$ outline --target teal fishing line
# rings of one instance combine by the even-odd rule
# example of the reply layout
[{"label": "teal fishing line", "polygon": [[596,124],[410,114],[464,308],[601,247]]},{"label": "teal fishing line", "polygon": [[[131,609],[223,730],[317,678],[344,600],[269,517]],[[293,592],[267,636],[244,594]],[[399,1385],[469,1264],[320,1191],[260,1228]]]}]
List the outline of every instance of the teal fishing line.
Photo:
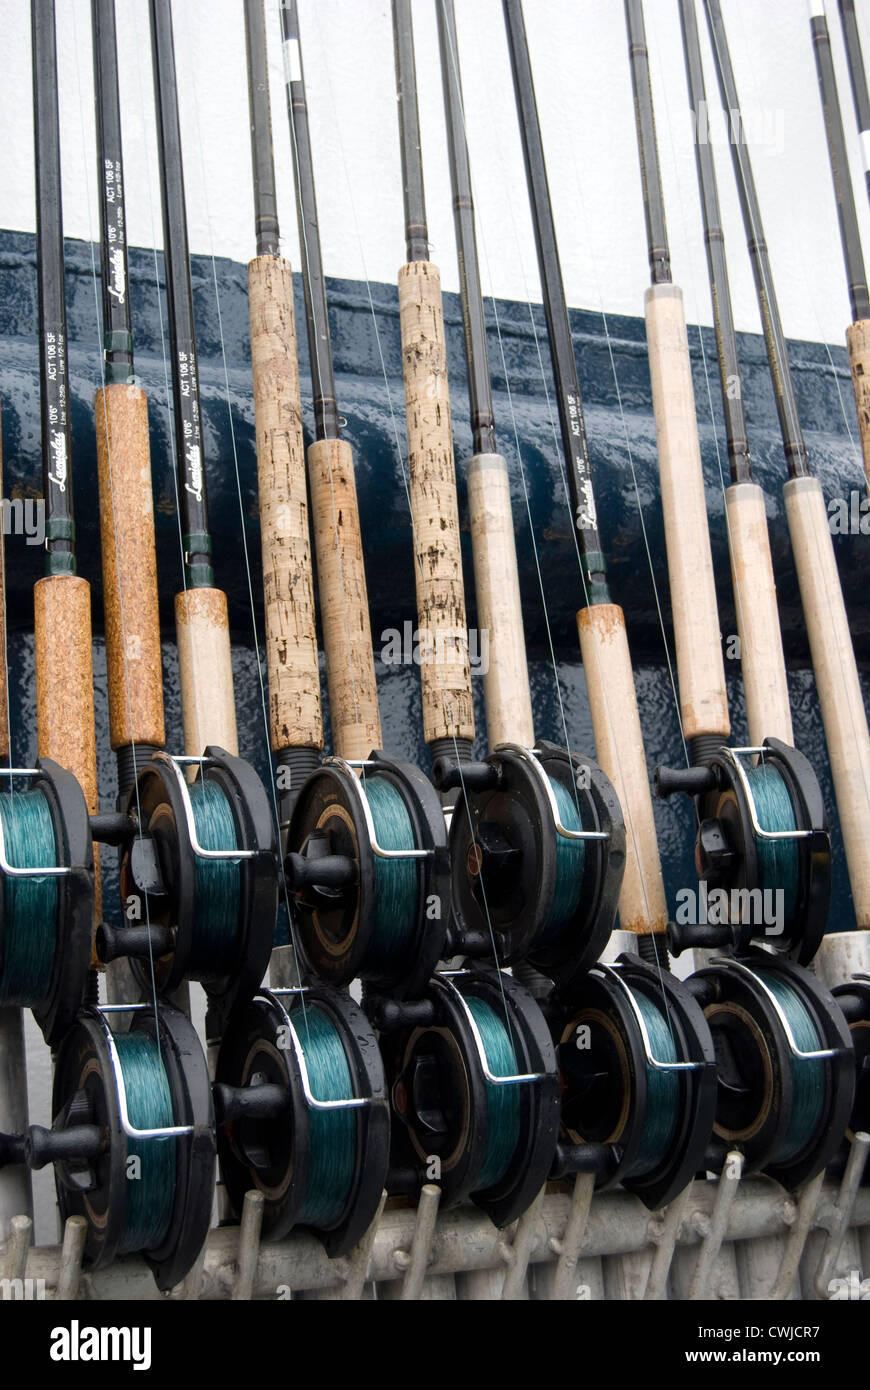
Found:
[{"label": "teal fishing line", "polygon": [[[7,876],[3,885],[3,969],[0,978],[0,1000],[7,1005],[36,1006],[47,997],[51,985],[57,938],[58,882],[55,877],[19,878]],[[0,794],[0,814],[8,862],[15,867],[55,866],[58,862],[53,820],[44,792],[37,790]]]},{"label": "teal fishing line", "polygon": [[[483,1190],[493,1185],[503,1177],[516,1150],[519,1138],[520,1120],[520,1097],[518,1084],[495,1085],[485,1081],[487,1112],[487,1148],[476,1190]],[[466,996],[466,1002],[481,1035],[489,1069],[495,1075],[514,1075],[518,1070],[515,1049],[503,1023],[485,1001],[475,996]]]},{"label": "teal fishing line", "polygon": [[[397,956],[406,954],[417,916],[418,880],[418,862],[412,859],[384,860],[374,856],[375,901],[374,906],[374,925],[367,958],[367,965],[387,967],[395,964]],[[407,807],[396,789],[384,777],[369,777],[365,786],[378,843],[385,849],[416,849],[413,826]]]},{"label": "teal fishing line", "polygon": [[[556,884],[547,920],[540,934],[540,942],[551,940],[558,935],[563,927],[573,919],[580,905],[581,891],[585,860],[585,842],[581,840],[570,840],[554,831],[556,838]],[[578,831],[584,828],[573,796],[563,784],[554,778],[548,777],[557,805],[561,824],[567,829]]]},{"label": "teal fishing line", "polygon": [[[679,1084],[677,1073],[658,1069],[646,1064],[647,1101],[639,1149],[629,1171],[631,1176],[642,1176],[654,1170],[666,1155],[675,1134],[678,1120]],[[652,1055],[659,1061],[674,1062],[679,1060],[672,1033],[664,1016],[650,999],[638,989],[634,997],[645,1023]]]},{"label": "teal fishing line", "polygon": [[[175,1192],[176,1158],[174,1137],[127,1140],[127,1160],[126,1203],[119,1253],[128,1253],[155,1248],[165,1236],[171,1219]],[[135,1127],[144,1129],[173,1126],[174,1120],[169,1084],[155,1039],[142,1033],[114,1034],[126,1094],[129,1119]],[[138,1175],[130,1160],[133,1155],[139,1158]]]},{"label": "teal fishing line", "polygon": [[[299,1219],[299,1223],[325,1229],[336,1224],[344,1214],[350,1199],[356,1161],[356,1113],[354,1109],[323,1111],[311,1109],[309,1113],[309,1160],[307,1188]],[[316,1003],[309,1003],[304,1010],[304,1022],[300,1027],[302,1011],[297,1011],[296,1024],[300,1032],[312,1095],[319,1100],[347,1099],[355,1095],[350,1069],[342,1040],[329,1014]]]},{"label": "teal fishing line", "polygon": [[[792,920],[796,907],[798,883],[798,841],[794,839],[772,841],[756,838],[761,890],[783,890],[783,916],[786,923]],[[796,821],[793,805],[785,783],[776,767],[760,764],[746,769],[746,775],[755,799],[758,823],[765,830],[774,831],[796,830]]]},{"label": "teal fishing line", "polygon": [[[826,1066],[821,1059],[796,1058],[789,1053],[788,1062],[792,1078],[793,1095],[791,1117],[783,1143],[772,1162],[785,1163],[798,1156],[816,1134],[822,1117],[825,1098]],[[798,1048],[803,1051],[820,1050],[823,1045],[811,1016],[800,998],[787,983],[775,974],[756,967],[755,972],[775,997],[788,1021]]]},{"label": "teal fishing line", "polygon": [[[229,860],[209,860],[195,857],[195,900],[192,927],[191,972],[200,971],[213,975],[232,969],[236,961],[240,889],[240,863]],[[200,779],[189,788],[198,840],[202,847],[211,850],[239,848],[233,813],[225,792],[215,781]]]}]

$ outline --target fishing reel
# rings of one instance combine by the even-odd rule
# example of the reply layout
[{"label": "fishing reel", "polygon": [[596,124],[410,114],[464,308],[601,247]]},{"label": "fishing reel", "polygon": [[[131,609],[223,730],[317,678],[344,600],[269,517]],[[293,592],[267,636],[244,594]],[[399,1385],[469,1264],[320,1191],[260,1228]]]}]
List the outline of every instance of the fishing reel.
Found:
[{"label": "fishing reel", "polygon": [[[833,989],[832,994],[846,1021],[850,1034],[855,1056],[855,1095],[846,1133],[848,1143],[852,1142],[856,1133],[870,1130],[870,975],[859,973],[843,984]],[[870,1171],[865,1168],[865,1182],[870,1180]]]},{"label": "fishing reel", "polygon": [[452,881],[449,953],[494,958],[503,966],[522,960],[561,985],[597,961],[613,929],[625,863],[625,833],[622,813],[615,791],[603,772],[590,760],[543,741],[533,750],[510,744],[497,747],[483,763],[436,762],[434,774],[439,787],[461,787],[450,827]]},{"label": "fishing reel", "polygon": [[[806,757],[777,739],[767,738],[761,748],[718,748],[703,766],[675,770],[659,767],[655,772],[656,793],[664,798],[679,790],[696,798],[699,827],[695,853],[696,867],[702,886],[699,923],[672,923],[669,928],[670,948],[675,955],[688,947],[711,947],[743,954],[756,942],[806,965],[817,952],[826,924],[830,898],[831,842],[820,786]],[[754,766],[744,761],[758,756]]]},{"label": "fishing reel", "polygon": [[[25,1135],[0,1136],[0,1163],[21,1162],[36,1170],[53,1162],[61,1219],[80,1214],[87,1221],[84,1260],[93,1269],[109,1265],[117,1256],[140,1252],[152,1269],[159,1288],[166,1291],[182,1280],[197,1258],[209,1228],[214,1188],[215,1138],[210,1085],[205,1055],[190,1021],[175,1008],[161,1003],[155,1012],[151,1005],[106,1006],[82,1011],[57,1053],[52,1100],[54,1118],[51,1130],[33,1124]],[[129,1033],[112,1033],[106,1016],[119,1011],[133,1014]]]},{"label": "fishing reel", "polygon": [[855,1090],[855,1055],[846,1021],[835,1000],[814,975],[785,958],[757,950],[740,959],[718,958],[690,978],[688,986],[702,1007],[713,1036],[719,1075],[714,1134],[723,1151],[735,1147],[744,1153],[746,1173],[763,1171],[790,1189],[798,1188],[827,1166],[841,1144],[848,1123]]},{"label": "fishing reel", "polygon": [[218,1122],[218,1153],[223,1180],[234,1210],[240,1215],[246,1192],[254,1187],[264,1195],[263,1233],[278,1240],[298,1225],[316,1230],[331,1257],[348,1252],[373,1221],[385,1183],[389,1154],[389,1113],[382,1061],[374,1033],[360,1009],[348,996],[326,985],[315,985],[306,989],[258,993],[234,1018],[222,1040],[217,1063],[214,1099]]},{"label": "fishing reel", "polygon": [[[122,956],[130,957],[140,982],[150,990],[152,967],[157,990],[169,994],[185,979],[197,979],[226,1012],[252,995],[265,974],[273,944],[277,910],[277,854],[273,817],[265,788],[249,763],[211,746],[202,758],[174,757],[158,751],[140,771],[122,820],[121,898],[128,916],[132,905],[139,924],[115,927],[102,923],[97,932],[97,951],[104,963]],[[189,783],[184,773],[190,765],[197,769],[196,781]]]},{"label": "fishing reel", "polygon": [[356,978],[399,997],[416,997],[426,984],[443,952],[449,904],[449,866],[445,820],[438,798],[429,780],[413,765],[374,751],[369,759],[359,763],[331,757],[303,784],[291,818],[284,864],[287,883],[294,895],[299,949],[311,974],[336,986],[346,985]]},{"label": "fishing reel", "polygon": [[553,1177],[592,1167],[596,1174],[596,1186],[605,1188],[620,1184],[654,1210],[668,1204],[703,1167],[715,1115],[716,1069],[712,1038],[700,1008],[683,983],[626,952],[613,966],[597,965],[575,986],[569,1010],[555,1030],[562,1097],[562,1132]]},{"label": "fishing reel", "polygon": [[555,1055],[544,1018],[530,994],[505,974],[483,967],[472,972],[451,971],[433,976],[422,999],[408,1005],[397,1001],[381,1002],[375,1015],[389,1082],[394,1124],[389,1191],[414,1196],[426,1181],[438,1181],[444,1208],[470,1198],[500,1227],[506,1226],[528,1208],[548,1177],[558,1136],[559,1100]]},{"label": "fishing reel", "polygon": [[[54,1048],[75,1020],[84,998],[90,962],[93,908],[93,855],[88,810],[83,793],[74,776],[49,759],[39,759],[36,769],[1,768],[0,777],[8,780],[9,790],[0,792],[0,1004],[31,1007],[47,1043]],[[26,788],[15,784],[27,778]]]}]

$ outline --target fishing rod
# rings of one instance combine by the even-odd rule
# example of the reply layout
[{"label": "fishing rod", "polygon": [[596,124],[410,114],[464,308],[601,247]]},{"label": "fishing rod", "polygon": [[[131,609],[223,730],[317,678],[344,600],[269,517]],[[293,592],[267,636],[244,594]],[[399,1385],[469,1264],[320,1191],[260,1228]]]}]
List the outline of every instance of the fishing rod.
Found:
[{"label": "fishing rod", "polygon": [[680,1193],[703,1162],[715,1114],[716,1072],[712,1040],[702,1012],[686,988],[669,973],[666,944],[667,913],[638,708],[623,612],[610,598],[593,491],[588,446],[550,197],[521,0],[503,0],[560,420],[569,499],[573,515],[586,604],[578,614],[578,628],[599,760],[617,792],[626,820],[627,860],[619,906],[620,925],[637,936],[638,955],[624,953],[614,966],[596,965],[568,982],[549,1021],[557,1047],[562,1107],[557,1166],[563,1171],[593,1170],[597,1187],[620,1182],[654,1209]]},{"label": "fishing rod", "polygon": [[758,298],[765,341],[789,475],[784,498],[840,818],[858,928],[870,928],[870,849],[865,832],[870,809],[870,738],[822,489],[812,472],[802,431],[752,170],[719,0],[704,0],[721,96],[737,134],[730,146]]},{"label": "fishing rod", "polygon": [[673,281],[656,136],[648,53],[641,0],[624,0],[651,279],[645,298],[645,316],[676,653],[682,728],[694,764],[703,765],[731,733],[696,412],[682,291]]},{"label": "fishing rod", "polygon": [[[731,479],[725,495],[727,529],[751,747],[763,749],[760,766],[752,766],[742,751],[721,747],[711,751],[706,774],[661,768],[656,771],[656,791],[664,796],[680,790],[696,797],[697,823],[696,862],[706,891],[723,890],[729,907],[720,922],[673,923],[668,937],[677,952],[689,945],[746,949],[755,938],[806,963],[814,957],[825,928],[830,897],[831,847],[821,791],[808,761],[791,746],[793,735],[763,492],[753,480],[744,409],[741,375],[712,149],[708,141],[698,138],[695,151]],[[697,131],[706,118],[707,104],[696,18],[692,0],[681,0],[680,11],[690,102]],[[764,913],[756,910],[758,895],[731,899],[731,889],[783,891],[783,919],[774,938]],[[765,832],[783,837],[771,843]]]},{"label": "fishing rod", "polygon": [[211,743],[236,755],[238,750],[227,602],[223,591],[215,587],[209,517],[187,228],[181,140],[170,0],[150,0],[150,9],[171,363],[174,435],[183,551],[184,587],[174,600],[181,685],[185,748],[188,755],[196,757]]},{"label": "fishing rod", "polygon": [[812,0],[810,23],[822,104],[852,316],[846,335],[866,476],[870,484],[870,382],[867,378],[870,373],[870,299],[841,111],[838,97],[829,32],[822,0]]},{"label": "fishing rod", "polygon": [[[616,793],[602,772],[586,756],[552,744],[535,744],[507,462],[497,449],[491,383],[453,0],[440,0],[436,7],[457,246],[474,453],[466,465],[479,626],[489,634],[489,665],[483,679],[491,753],[484,764],[467,764],[462,771],[464,794],[458,798],[451,822],[451,859],[453,874],[453,948],[491,955],[490,918],[495,916],[497,959],[505,965],[525,960],[551,977],[565,978],[597,960],[612,930],[624,866],[624,824]],[[600,831],[600,839],[581,839],[584,826]],[[546,803],[553,795],[558,815]],[[515,861],[506,874],[506,855]]]},{"label": "fishing rod", "polygon": [[870,99],[854,0],[839,0],[839,10],[845,45],[847,61],[856,117],[861,143],[868,193],[870,197]]},{"label": "fishing rod", "polygon": [[310,534],[291,264],[280,254],[263,0],[245,0],[245,22],[257,256],[247,265],[262,554],[271,747],[279,766],[287,772],[279,782],[283,791],[281,817],[285,822],[303,780],[318,764],[323,738]]},{"label": "fishing rod", "polygon": [[414,567],[420,642],[424,737],[435,763],[442,756],[453,762],[470,759],[474,727],[449,394],[439,269],[430,261],[417,98],[416,70],[410,0],[392,0],[392,13],[405,224],[406,261],[397,274],[407,422],[410,500],[414,551]]},{"label": "fishing rod", "polygon": [[217,1039],[233,1010],[246,1004],[262,980],[274,940],[278,897],[277,843],[271,801],[252,766],[238,757],[227,601],[223,591],[215,587],[208,510],[170,0],[151,0],[150,9],[174,409],[173,415],[184,585],[174,601],[186,755],[173,757],[157,749],[139,769],[122,813],[99,833],[120,847],[121,902],[140,907],[135,921],[126,910],[124,924],[100,923],[96,947],[104,964],[126,956],[146,996],[170,995],[190,979],[201,981],[209,999],[209,1038]]},{"label": "fishing rod", "polygon": [[623,611],[611,601],[594,497],[587,438],[562,277],[523,16],[519,0],[504,0],[504,9],[532,211],[561,430],[569,499],[580,560],[586,605],[578,612],[578,629],[599,760],[617,791],[626,819],[627,861],[619,907],[622,929],[637,933],[639,949],[653,960],[663,953],[667,914],[648,777]]},{"label": "fishing rod", "polygon": [[165,741],[159,609],[147,397],[135,379],[128,271],[125,193],[114,0],[92,0],[92,20],[101,246],[104,384],[95,396],[95,411],[111,746],[118,756],[119,802],[124,805],[140,768]]}]

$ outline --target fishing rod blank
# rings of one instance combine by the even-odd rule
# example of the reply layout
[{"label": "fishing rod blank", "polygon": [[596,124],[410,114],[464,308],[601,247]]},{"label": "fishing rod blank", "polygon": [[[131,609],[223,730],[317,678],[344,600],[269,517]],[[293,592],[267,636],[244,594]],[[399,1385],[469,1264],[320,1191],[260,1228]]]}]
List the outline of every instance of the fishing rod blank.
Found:
[{"label": "fishing rod blank", "polygon": [[731,734],[717,602],[706,508],[706,499],[682,291],[673,283],[656,137],[649,63],[641,0],[626,0],[625,8],[647,236],[652,282],[645,295],[645,314],[672,608],[683,735],[688,742],[693,763],[703,763]]},{"label": "fishing rod blank", "polygon": [[479,628],[489,634],[489,662],[483,678],[489,747],[508,742],[530,747],[535,743],[507,463],[497,449],[469,160],[466,138],[453,0],[442,0],[436,5],[462,303],[474,454],[467,464],[467,486]]},{"label": "fishing rod blank", "polygon": [[[521,130],[565,458],[569,496],[580,554],[587,606],[578,613],[578,630],[600,765],[616,789],[626,820],[627,862],[620,900],[620,926],[639,935],[639,946],[658,955],[668,921],[647,768],[623,610],[610,601],[596,513],[584,419],[560,266],[523,16],[519,0],[503,0]],[[660,940],[655,944],[643,945],[650,935]]]},{"label": "fishing rod blank", "polygon": [[839,8],[856,117],[861,143],[868,193],[870,197],[870,95],[863,58],[854,0],[839,0]]},{"label": "fishing rod blank", "polygon": [[[480,627],[489,633],[489,670],[483,677],[491,752],[484,765],[466,764],[461,774],[463,789],[451,819],[452,907],[453,950],[492,956],[494,944],[501,965],[525,960],[559,982],[597,960],[612,930],[624,867],[625,841],[623,820],[616,793],[603,773],[584,756],[550,744],[535,747],[507,465],[496,449],[495,430],[453,0],[439,0],[437,11],[459,264],[474,448],[468,467],[469,505]],[[584,841],[557,829],[561,821],[548,804],[549,789],[574,832],[593,825],[603,838]]]},{"label": "fishing rod blank", "polygon": [[784,489],[785,505],[833,777],[858,927],[870,929],[870,844],[865,833],[870,813],[870,738],[822,488],[811,472],[801,427],[756,192],[719,0],[704,0],[722,99],[736,133],[730,144],[762,320],[762,324],[790,479]]},{"label": "fishing rod blank", "polygon": [[185,585],[174,601],[181,682],[185,748],[189,755],[198,757],[209,744],[236,754],[238,747],[226,594],[214,586],[194,323],[174,49],[170,0],[150,0],[154,81],[161,180],[164,246],[173,390],[175,449],[183,539]]},{"label": "fishing rod blank", "polygon": [[866,476],[870,484],[870,299],[840,106],[838,96],[829,33],[822,0],[811,0],[811,31],[819,82],[838,218],[849,292],[852,320],[846,335]]},{"label": "fishing rod blank", "polygon": [[100,217],[104,360],[104,386],[96,393],[95,412],[108,681],[110,740],[118,759],[119,799],[125,803],[138,769],[165,740],[159,610],[147,398],[135,380],[128,272],[126,219],[114,0],[92,0],[92,18]]},{"label": "fishing rod blank", "polygon": [[290,775],[290,801],[306,776],[317,764],[323,737],[309,520],[291,265],[280,253],[275,184],[263,0],[245,0],[245,14],[257,253],[247,266],[262,554],[271,747],[280,765],[286,765]]},{"label": "fishing rod blank", "polygon": [[340,437],[340,420],[336,400],[325,282],[322,260],[296,0],[282,0],[281,10],[288,112],[293,142],[296,195],[314,405],[316,441],[308,449],[308,469],[318,573],[318,589],[326,659],[333,743],[337,754],[348,759],[365,759],[382,741],[353,456],[350,444]]},{"label": "fishing rod blank", "polygon": [[421,675],[424,736],[434,757],[470,758],[474,728],[447,368],[447,356],[439,271],[429,257],[410,0],[393,0],[392,10],[403,183],[407,262],[398,270],[399,304],[405,390],[415,579],[421,652]]},{"label": "fishing rod blank", "polygon": [[[739,360],[712,147],[709,140],[695,139],[695,155],[704,224],[704,237],[709,275],[731,483],[725,494],[729,542],[750,743],[759,746],[768,734],[789,744],[793,742],[792,722],[763,492],[752,476]],[[680,13],[690,99],[697,131],[707,104],[694,0],[680,0]]]},{"label": "fishing rod blank", "polygon": [[[708,141],[698,138],[695,146],[731,478],[725,494],[728,536],[751,744],[764,752],[759,766],[748,765],[746,755],[723,746],[710,757],[708,785],[699,788],[694,771],[657,769],[656,782],[660,795],[679,789],[695,796],[698,827],[695,859],[706,890],[724,889],[728,906],[721,923],[672,924],[668,935],[673,950],[695,947],[725,947],[743,952],[756,940],[806,963],[814,956],[825,928],[830,895],[830,838],[821,790],[807,760],[791,746],[792,727],[763,492],[752,479],[740,369],[712,150]],[[680,12],[690,100],[697,131],[708,112],[694,0],[681,0]],[[781,920],[775,937],[766,934],[764,917],[732,890],[781,889]],[[768,831],[795,831],[795,838],[769,842],[755,830],[758,823]]]}]

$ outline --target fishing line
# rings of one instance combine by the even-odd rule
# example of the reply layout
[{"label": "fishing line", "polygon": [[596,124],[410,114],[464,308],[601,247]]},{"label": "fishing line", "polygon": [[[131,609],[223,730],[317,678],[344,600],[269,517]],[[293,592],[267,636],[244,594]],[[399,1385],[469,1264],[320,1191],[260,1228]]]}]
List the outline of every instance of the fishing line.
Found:
[{"label": "fishing line", "polygon": [[[647,1098],[638,1152],[628,1171],[630,1176],[642,1176],[656,1169],[674,1139],[679,1121],[680,1082],[676,1072],[655,1067],[646,1062]],[[680,1060],[673,1031],[666,1009],[664,1019],[657,1005],[640,990],[635,990],[633,996],[648,1033],[651,1055],[661,1062],[675,1063]],[[666,1002],[664,991],[661,998]]]},{"label": "fishing line", "polygon": [[[308,1179],[298,1223],[327,1228],[339,1221],[346,1209],[351,1196],[355,1169],[356,1145],[356,1112],[348,1107],[329,1111],[309,1110]],[[307,1007],[305,1057],[313,1094],[322,1100],[342,1099],[356,1094],[344,1043],[329,1015],[321,1005],[314,1003]]]},{"label": "fishing line", "polygon": [[[126,1146],[128,1180],[135,1170],[129,1166],[131,1159],[138,1159],[138,1175],[125,1183],[124,1221],[118,1252],[122,1254],[137,1252],[158,1246],[166,1236],[172,1215],[175,1197],[176,1153],[174,1136],[154,1137],[140,1139],[128,1138]],[[128,1115],[132,1126],[141,1129],[170,1127],[175,1123],[170,1087],[159,1049],[153,1038],[143,1033],[114,1034],[114,1041],[127,1100]]]},{"label": "fishing line", "polygon": [[[478,1190],[492,1186],[504,1176],[518,1145],[520,1134],[521,1102],[517,1085],[496,1084],[486,1081],[485,1086],[487,1117],[487,1148],[476,1185]],[[482,998],[471,995],[466,998],[467,1007],[476,1024],[482,1040],[490,1072],[496,1076],[515,1075],[520,1067],[511,1037],[505,1030],[498,1016]]]},{"label": "fishing line", "polygon": [[[58,886],[56,877],[22,878],[7,876],[3,884],[3,956],[0,974],[0,997],[4,1005],[30,1005],[47,997],[52,977],[57,937]],[[14,800],[10,793],[0,791],[0,812],[7,860],[19,869],[58,863],[58,852],[51,809],[43,791],[36,789],[17,793]]]}]

